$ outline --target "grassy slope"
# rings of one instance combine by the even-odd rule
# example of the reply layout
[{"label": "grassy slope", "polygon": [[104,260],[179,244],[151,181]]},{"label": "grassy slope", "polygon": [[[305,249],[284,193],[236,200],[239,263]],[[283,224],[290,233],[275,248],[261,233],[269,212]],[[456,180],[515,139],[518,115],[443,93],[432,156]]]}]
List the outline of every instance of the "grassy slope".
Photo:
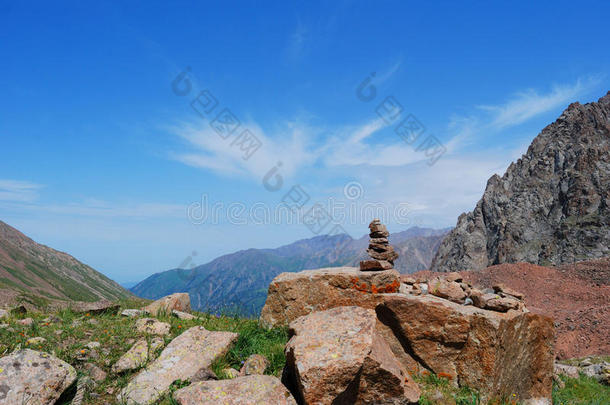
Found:
[{"label": "grassy slope", "polygon": [[[108,373],[106,380],[96,386],[85,398],[85,404],[114,404],[116,396],[120,390],[136,372],[132,372],[117,376],[110,373],[110,367],[130,348],[134,341],[144,336],[135,329],[136,318],[127,318],[112,314],[105,314],[94,316],[87,314],[76,314],[69,310],[63,310],[54,314],[58,319],[54,322],[43,321],[49,314],[34,314],[18,315],[7,320],[0,321],[8,323],[9,328],[0,328],[0,356],[5,355],[20,347],[48,352],[76,367],[79,375],[87,374],[82,367],[85,362],[93,363]],[[165,337],[166,344],[192,326],[202,325],[208,330],[229,331],[236,332],[241,336],[227,355],[213,364],[212,369],[219,373],[226,367],[240,368],[242,362],[251,354],[258,353],[263,354],[272,362],[265,373],[279,376],[284,365],[283,349],[287,339],[287,331],[283,329],[266,330],[259,327],[257,320],[212,315],[199,313],[199,319],[187,321],[168,316],[159,316],[160,320],[171,324],[170,335]],[[122,308],[136,308],[143,305],[142,300],[126,300],[121,302]],[[45,337],[45,343],[31,347],[25,343],[30,337]],[[18,324],[16,320],[31,316],[35,321],[31,327]],[[86,344],[97,340],[102,346],[94,352],[86,348]],[[164,404],[174,403],[167,397],[160,402]],[[77,359],[83,356],[88,359],[84,362]]]},{"label": "grassy slope", "polygon": [[[110,373],[110,368],[131,346],[141,335],[134,329],[135,319],[109,314],[93,316],[86,314],[75,314],[67,309],[55,314],[57,320],[49,322],[43,321],[48,314],[35,314],[19,315],[4,321],[14,330],[0,328],[0,356],[19,348],[29,347],[26,343],[30,337],[42,336],[47,342],[30,348],[51,353],[76,367],[80,376],[86,373],[81,365],[87,362],[93,363],[108,373],[107,378],[86,395],[84,404],[113,404],[119,391],[137,371],[117,376]],[[192,326],[200,325],[210,330],[233,331],[239,334],[238,341],[228,353],[213,364],[212,368],[220,378],[224,377],[222,370],[227,367],[240,368],[242,362],[250,355],[256,353],[265,355],[271,362],[265,373],[280,377],[285,361],[283,350],[288,338],[287,329],[276,329],[268,330],[260,328],[256,320],[199,313],[197,320],[185,321],[172,317],[161,316],[160,319],[171,324],[170,336],[165,337],[166,344]],[[553,392],[553,404],[563,404],[610,404],[610,388],[582,375],[579,379],[564,379],[565,387],[561,389],[555,386]],[[462,405],[475,405],[480,403],[476,392],[467,388],[455,389],[445,379],[432,375],[418,378],[423,394],[420,401],[422,405],[440,403]],[[143,305],[142,300],[122,301],[122,308],[135,308]],[[17,320],[29,315],[36,321],[29,327],[18,324]],[[85,347],[90,341],[98,341],[102,346],[95,353]],[[160,401],[161,405],[176,404],[169,394]],[[512,405],[520,403],[515,399],[509,398],[497,404]],[[185,385],[183,382],[176,382],[173,390]],[[85,362],[77,359],[86,356]]]},{"label": "grassy slope", "polygon": [[43,304],[56,300],[95,301],[102,299],[116,300],[132,296],[130,292],[89,266],[80,262],[71,256],[35,242],[17,230],[0,221],[0,289],[16,291],[21,295],[31,298],[38,297]]}]

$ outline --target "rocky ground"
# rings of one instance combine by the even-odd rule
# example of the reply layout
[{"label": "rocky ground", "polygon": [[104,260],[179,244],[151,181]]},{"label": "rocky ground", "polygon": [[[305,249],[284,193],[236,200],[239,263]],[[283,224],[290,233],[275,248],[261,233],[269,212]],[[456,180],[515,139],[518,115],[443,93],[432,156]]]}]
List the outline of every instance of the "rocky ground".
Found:
[{"label": "rocky ground", "polygon": [[[610,267],[610,258],[606,258],[557,267],[545,267],[524,263],[495,265],[479,271],[460,272],[465,279],[473,284],[488,287],[501,283],[525,294],[524,301],[529,310],[535,313],[549,316],[554,319],[557,333],[556,350],[557,359],[578,358],[593,355],[607,355],[610,351]],[[443,274],[424,271],[412,275],[416,277],[429,277]]]},{"label": "rocky ground", "polygon": [[[546,342],[553,342],[545,331],[552,322],[526,312],[518,292],[508,288],[496,294],[483,294],[477,302],[476,288],[458,280],[456,272],[423,282],[401,281],[397,271],[361,272],[354,268],[339,268],[281,275],[272,284],[262,327],[258,320],[191,312],[188,294],[176,294],[149,304],[144,300],[104,303],[49,313],[32,312],[19,308],[0,310],[0,403],[9,405],[26,403],[71,405],[94,404],[324,404],[382,403],[403,404],[485,404],[489,393],[499,388],[486,383],[500,384],[506,393],[497,405],[527,404],[520,399],[527,393],[542,392],[556,404],[606,404],[610,399],[610,388],[597,381],[610,373],[608,358],[596,357],[557,363],[553,374],[552,356],[547,363]],[[401,348],[408,341],[413,351],[404,354]],[[496,283],[494,271],[483,282]],[[496,305],[505,297],[510,308]],[[469,336],[478,337],[474,347]],[[493,344],[495,335],[503,344]],[[568,274],[570,269],[556,270]]]},{"label": "rocky ground", "polygon": [[[11,400],[9,389],[18,389],[13,382],[4,387],[2,376],[15,379],[15,372],[24,374],[16,377],[23,383],[31,382],[30,395],[42,391],[41,386],[51,387],[50,398],[55,398],[50,402],[40,401],[34,397],[27,403],[46,404],[78,404],[76,397],[78,382],[85,381],[83,385],[82,404],[122,404],[128,401],[117,398],[137,376],[164,356],[165,351],[180,338],[184,342],[188,336],[197,332],[195,339],[210,348],[217,341],[224,346],[205,359],[209,367],[198,371],[197,379],[218,378],[222,380],[235,377],[244,366],[256,369],[258,373],[276,377],[280,375],[285,361],[283,352],[287,337],[286,329],[278,328],[269,330],[259,327],[257,320],[239,318],[213,314],[155,311],[151,314],[137,310],[146,303],[142,300],[120,301],[120,306],[113,306],[107,311],[78,312],[68,309],[52,313],[13,311],[0,310],[0,403],[8,405],[20,403]],[[192,379],[178,378],[170,382],[170,389],[153,402],[166,405],[176,403],[173,393],[189,384]],[[49,371],[39,375],[14,364],[40,365],[46,369],[47,360],[51,360]],[[188,359],[183,358],[172,369],[186,372]],[[265,361],[256,368],[257,359],[247,360],[254,354],[264,355]],[[215,333],[228,335],[230,342],[222,342]],[[195,364],[202,364],[202,356],[198,356]],[[71,382],[71,388],[66,389],[65,382]],[[56,368],[61,361],[63,366]],[[154,379],[160,381],[162,376]]]}]

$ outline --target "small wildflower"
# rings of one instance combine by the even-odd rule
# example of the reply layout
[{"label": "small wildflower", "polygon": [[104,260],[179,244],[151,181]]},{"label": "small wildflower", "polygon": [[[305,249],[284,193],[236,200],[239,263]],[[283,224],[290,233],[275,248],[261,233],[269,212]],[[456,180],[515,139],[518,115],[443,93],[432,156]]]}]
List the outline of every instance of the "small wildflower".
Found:
[{"label": "small wildflower", "polygon": [[87,313],[86,316],[89,317],[90,315],[90,313]]},{"label": "small wildflower", "polygon": [[179,330],[181,328],[183,327],[180,325],[178,325]]},{"label": "small wildflower", "polygon": [[87,351],[83,350],[85,349],[81,349],[80,353],[83,354]]}]

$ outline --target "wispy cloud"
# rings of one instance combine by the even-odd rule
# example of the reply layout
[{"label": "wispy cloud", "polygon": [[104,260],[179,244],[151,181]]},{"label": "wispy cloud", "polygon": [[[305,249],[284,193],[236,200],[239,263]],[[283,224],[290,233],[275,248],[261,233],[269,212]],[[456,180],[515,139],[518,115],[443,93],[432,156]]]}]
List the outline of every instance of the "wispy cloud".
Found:
[{"label": "wispy cloud", "polygon": [[287,52],[289,58],[293,60],[298,60],[304,53],[309,35],[309,30],[307,26],[300,21],[298,21],[296,26],[294,30],[291,34],[288,39]]},{"label": "wispy cloud", "polygon": [[186,218],[187,206],[181,204],[153,203],[136,203],[104,201],[96,199],[85,199],[87,200],[64,203],[55,203],[28,201],[24,200],[0,201],[0,207],[13,212],[24,212],[74,217],[86,217],[102,219],[105,218],[121,218],[129,220],[145,219],[158,218],[156,219]]},{"label": "wispy cloud", "polygon": [[[473,114],[469,116],[451,116],[442,136],[446,150],[445,155],[432,168],[427,164],[428,156],[402,140],[393,130],[394,126],[377,117],[363,122],[316,129],[302,122],[292,121],[274,126],[281,129],[272,132],[264,131],[257,122],[252,121],[246,125],[263,143],[261,149],[247,161],[243,160],[239,149],[231,147],[230,140],[221,139],[207,124],[177,126],[172,131],[186,142],[187,147],[185,152],[172,152],[171,157],[192,166],[213,171],[222,175],[249,175],[258,181],[279,161],[283,162],[282,173],[286,178],[297,173],[321,173],[332,189],[347,177],[362,181],[380,199],[387,201],[407,201],[417,207],[427,207],[424,213],[430,220],[437,218],[437,225],[444,225],[461,212],[471,208],[483,191],[487,179],[494,173],[502,174],[510,162],[519,157],[536,134],[523,131],[523,135],[507,137],[503,142],[490,142],[488,137],[506,134],[509,127],[525,122],[542,114],[565,106],[581,97],[598,84],[599,79],[580,79],[570,85],[553,86],[547,93],[531,90],[518,92],[503,103],[493,106],[472,106]],[[308,181],[316,176],[310,175],[300,180]],[[400,65],[396,66],[387,72],[396,72]]]},{"label": "wispy cloud", "polygon": [[382,84],[393,77],[400,69],[402,65],[402,59],[400,59],[388,68],[387,70],[380,72],[377,73],[374,80],[374,83],[378,85]]},{"label": "wispy cloud", "polygon": [[373,166],[401,166],[419,161],[423,161],[426,157],[402,141],[397,135],[393,134],[383,142],[379,142],[373,137],[389,126],[381,119],[374,119],[359,126],[345,126],[334,131],[337,135],[327,140],[323,148],[324,153],[322,160],[327,167],[345,166],[356,166],[360,165]]},{"label": "wispy cloud", "polygon": [[548,93],[541,93],[534,89],[528,89],[517,93],[509,100],[503,104],[497,105],[484,105],[478,107],[488,112],[491,114],[491,119],[490,126],[498,129],[502,129],[523,123],[539,115],[560,107],[565,106],[591,90],[600,83],[601,79],[598,77],[590,77],[586,78],[579,78],[574,84],[554,85]]},{"label": "wispy cloud", "polygon": [[[479,105],[474,107],[471,115],[454,115],[450,117],[447,132],[450,136],[450,140],[446,144],[449,151],[463,151],[466,147],[470,148],[488,138],[505,133],[509,129],[525,123],[538,117],[545,113],[565,108],[571,103],[583,98],[601,84],[602,80],[601,76],[588,76],[579,78],[573,83],[569,84],[553,85],[549,91],[545,92],[533,89],[519,91],[510,96],[503,102],[496,105]],[[530,143],[536,133],[524,133],[521,140],[528,139]],[[511,139],[515,138],[514,134],[511,134]]]},{"label": "wispy cloud", "polygon": [[293,175],[300,167],[313,163],[316,159],[316,148],[312,141],[313,136],[311,128],[297,122],[286,122],[280,125],[280,129],[269,135],[256,122],[250,122],[243,125],[260,140],[262,146],[246,160],[240,148],[230,144],[236,136],[228,139],[223,139],[212,129],[206,124],[197,124],[183,123],[172,128],[172,132],[187,142],[189,148],[188,152],[170,152],[170,157],[191,166],[211,170],[223,176],[244,175],[259,180],[275,165],[281,162],[282,174],[287,178]]},{"label": "wispy cloud", "polygon": [[38,190],[43,187],[41,185],[25,181],[5,179],[0,179],[0,201],[32,202],[38,198]]}]

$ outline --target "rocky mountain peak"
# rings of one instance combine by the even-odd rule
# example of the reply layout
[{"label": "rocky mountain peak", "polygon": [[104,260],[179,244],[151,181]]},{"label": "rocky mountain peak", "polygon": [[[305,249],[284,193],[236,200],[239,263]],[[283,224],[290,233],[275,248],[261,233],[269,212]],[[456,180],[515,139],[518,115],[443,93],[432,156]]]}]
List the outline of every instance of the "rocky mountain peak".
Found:
[{"label": "rocky mountain peak", "polygon": [[443,240],[430,268],[436,271],[452,271],[481,269],[491,265],[510,262],[527,262],[541,265],[571,263],[576,261],[607,256],[610,252],[610,92],[596,102],[586,104],[572,103],[555,122],[546,127],[533,141],[525,155],[510,165],[503,176],[494,175],[489,179],[483,196],[473,211],[459,216],[456,228]]}]

